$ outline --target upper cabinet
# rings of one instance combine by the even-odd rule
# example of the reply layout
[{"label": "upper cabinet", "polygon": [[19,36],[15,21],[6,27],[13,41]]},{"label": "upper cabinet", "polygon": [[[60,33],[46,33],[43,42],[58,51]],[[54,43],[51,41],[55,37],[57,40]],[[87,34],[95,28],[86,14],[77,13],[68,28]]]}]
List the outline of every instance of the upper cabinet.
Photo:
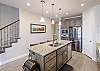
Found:
[{"label": "upper cabinet", "polygon": [[64,29],[65,27],[66,29],[70,27],[77,26],[81,26],[82,24],[82,18],[80,17],[75,17],[77,18],[72,18],[66,19],[62,21],[62,26],[60,27]]}]

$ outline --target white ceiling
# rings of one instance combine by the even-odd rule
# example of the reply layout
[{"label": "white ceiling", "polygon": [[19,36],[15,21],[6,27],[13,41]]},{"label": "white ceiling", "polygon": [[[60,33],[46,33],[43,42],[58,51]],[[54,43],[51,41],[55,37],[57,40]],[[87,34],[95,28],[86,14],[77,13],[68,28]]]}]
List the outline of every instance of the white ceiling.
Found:
[{"label": "white ceiling", "polygon": [[[89,8],[98,4],[100,4],[100,0],[50,0],[45,0],[46,4],[45,2],[44,12],[44,16],[49,17],[53,17],[51,16],[52,12],[52,8],[51,4],[54,3],[54,1],[55,1],[54,11],[54,16],[52,16],[56,18],[56,15],[58,15],[59,9],[60,8],[62,8],[62,15],[59,16],[67,17],[75,15],[79,15],[80,14],[85,10]],[[0,4],[1,3],[13,6],[18,8],[22,8],[30,11],[35,13],[36,14],[42,15],[41,14],[41,5],[40,0],[0,0]],[[26,4],[28,1],[31,5],[28,7]],[[81,3],[84,3],[85,5],[86,6],[81,7]],[[46,14],[46,10],[50,11],[48,12],[50,13]],[[70,14],[67,15],[64,13],[68,12]]]}]

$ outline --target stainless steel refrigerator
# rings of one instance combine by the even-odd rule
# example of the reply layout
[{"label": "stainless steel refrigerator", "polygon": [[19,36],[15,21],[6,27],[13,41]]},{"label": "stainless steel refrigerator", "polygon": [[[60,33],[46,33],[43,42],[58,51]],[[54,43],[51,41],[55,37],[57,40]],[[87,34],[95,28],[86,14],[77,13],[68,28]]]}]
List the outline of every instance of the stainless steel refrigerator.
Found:
[{"label": "stainless steel refrigerator", "polygon": [[82,27],[80,26],[76,26],[72,27],[69,27],[69,40],[73,41],[73,46],[72,50],[80,52],[82,52]]}]

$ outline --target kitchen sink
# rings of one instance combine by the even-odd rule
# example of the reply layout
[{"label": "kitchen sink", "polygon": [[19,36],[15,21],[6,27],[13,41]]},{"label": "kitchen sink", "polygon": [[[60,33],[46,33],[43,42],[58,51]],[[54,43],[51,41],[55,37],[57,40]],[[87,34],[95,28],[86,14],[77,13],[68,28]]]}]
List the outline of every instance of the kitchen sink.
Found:
[{"label": "kitchen sink", "polygon": [[57,47],[61,45],[61,43],[51,43],[53,44],[49,44],[49,46]]}]

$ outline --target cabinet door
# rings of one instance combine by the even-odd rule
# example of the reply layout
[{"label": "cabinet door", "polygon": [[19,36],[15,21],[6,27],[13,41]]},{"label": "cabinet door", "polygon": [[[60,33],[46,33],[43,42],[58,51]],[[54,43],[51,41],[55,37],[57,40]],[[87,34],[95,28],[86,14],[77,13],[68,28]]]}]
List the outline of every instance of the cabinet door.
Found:
[{"label": "cabinet door", "polygon": [[56,57],[56,51],[55,51],[51,53],[50,54],[45,56],[45,63],[47,63],[47,62],[55,57]]},{"label": "cabinet door", "polygon": [[57,56],[57,70],[59,70],[63,64],[62,55],[62,54],[58,55]]},{"label": "cabinet door", "polygon": [[67,47],[63,53],[63,62],[64,64],[67,60],[68,56],[68,50]]},{"label": "cabinet door", "polygon": [[61,54],[59,55],[57,55],[57,70],[59,70],[63,64],[63,55]]},{"label": "cabinet door", "polygon": [[55,57],[46,63],[45,64],[45,71],[52,71],[50,70],[55,71],[56,71],[56,57]]},{"label": "cabinet door", "polygon": [[71,43],[69,44],[68,45],[68,61],[72,56],[72,52],[71,45],[72,47]]},{"label": "cabinet door", "polygon": [[68,55],[68,50],[67,45],[63,47],[62,55],[63,59],[63,64],[67,61]]},{"label": "cabinet door", "polygon": [[48,71],[56,71],[56,66],[52,68]]}]

